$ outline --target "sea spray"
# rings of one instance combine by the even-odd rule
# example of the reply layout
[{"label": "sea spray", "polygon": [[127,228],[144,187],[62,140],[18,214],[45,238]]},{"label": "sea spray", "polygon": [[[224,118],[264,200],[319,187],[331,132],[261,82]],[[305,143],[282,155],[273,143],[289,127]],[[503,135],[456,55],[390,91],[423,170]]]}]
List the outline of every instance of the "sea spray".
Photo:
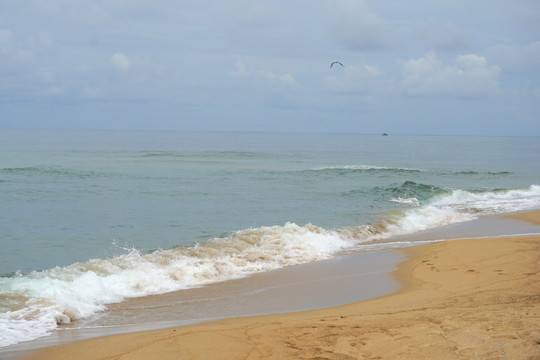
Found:
[{"label": "sea spray", "polygon": [[227,237],[212,240],[206,243],[187,248],[183,247],[157,251],[144,255],[133,249],[127,254],[109,259],[96,259],[83,263],[76,263],[67,267],[33,272],[0,279],[0,297],[18,295],[18,302],[11,305],[11,310],[0,314],[1,331],[6,334],[0,341],[3,346],[39,337],[54,329],[57,325],[93,315],[104,309],[106,304],[115,303],[127,298],[163,293],[241,277],[258,272],[267,271],[291,265],[325,259],[338,252],[352,246],[353,242],[340,238],[335,232],[322,229],[312,225],[300,226],[288,222],[283,226],[264,227],[239,231]]},{"label": "sea spray", "polygon": [[342,252],[357,249],[371,241],[473,219],[479,216],[540,207],[540,186],[534,185],[526,189],[498,190],[449,190],[422,203],[408,203],[408,208],[389,211],[381,214],[379,221],[373,223],[330,230],[310,224],[302,226],[292,223],[241,230],[224,237],[217,238],[188,247],[183,246],[160,250],[145,254],[135,249],[130,249],[125,254],[111,258],[97,259],[42,271],[33,271],[25,274],[18,272],[12,276],[0,278],[0,301],[3,311],[0,315],[0,347],[36,338],[47,334],[59,325],[94,315],[106,309],[107,304],[119,302],[127,298],[164,293],[247,276],[254,273],[276,269],[286,266],[326,259]]}]

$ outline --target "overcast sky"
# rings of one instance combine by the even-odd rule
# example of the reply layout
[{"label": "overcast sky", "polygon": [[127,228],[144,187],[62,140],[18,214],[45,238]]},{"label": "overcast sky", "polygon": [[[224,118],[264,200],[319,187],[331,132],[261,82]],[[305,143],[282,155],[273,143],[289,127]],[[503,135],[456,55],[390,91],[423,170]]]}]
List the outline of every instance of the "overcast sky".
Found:
[{"label": "overcast sky", "polygon": [[[140,129],[177,130],[379,133],[402,134],[540,135],[540,1],[536,0],[371,0],[152,0],[0,0],[0,127]],[[332,61],[343,63],[329,68]]]}]

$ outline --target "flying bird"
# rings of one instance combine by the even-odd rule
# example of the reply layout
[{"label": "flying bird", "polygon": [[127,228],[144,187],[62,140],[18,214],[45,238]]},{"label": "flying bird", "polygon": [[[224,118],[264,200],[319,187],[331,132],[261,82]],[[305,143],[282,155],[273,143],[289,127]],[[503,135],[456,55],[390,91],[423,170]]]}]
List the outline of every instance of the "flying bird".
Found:
[{"label": "flying bird", "polygon": [[330,68],[334,67],[333,66],[333,65],[338,64],[342,66],[343,68],[343,64],[342,63],[338,61],[335,61],[331,63]]}]

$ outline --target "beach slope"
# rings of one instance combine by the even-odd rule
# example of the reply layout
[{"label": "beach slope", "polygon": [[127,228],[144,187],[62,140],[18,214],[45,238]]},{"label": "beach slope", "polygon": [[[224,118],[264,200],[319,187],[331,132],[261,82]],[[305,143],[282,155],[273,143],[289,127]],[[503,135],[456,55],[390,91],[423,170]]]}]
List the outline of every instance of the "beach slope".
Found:
[{"label": "beach slope", "polygon": [[[232,319],[185,327],[97,338],[40,350],[30,354],[24,359],[120,359],[124,360],[147,359],[281,359],[470,359],[478,358],[497,359],[540,359],[540,235],[515,237],[456,240],[429,244],[406,249],[408,260],[401,264],[395,275],[404,284],[399,292],[380,298],[327,309],[293,313]],[[522,220],[540,223],[540,211],[525,214]]]}]

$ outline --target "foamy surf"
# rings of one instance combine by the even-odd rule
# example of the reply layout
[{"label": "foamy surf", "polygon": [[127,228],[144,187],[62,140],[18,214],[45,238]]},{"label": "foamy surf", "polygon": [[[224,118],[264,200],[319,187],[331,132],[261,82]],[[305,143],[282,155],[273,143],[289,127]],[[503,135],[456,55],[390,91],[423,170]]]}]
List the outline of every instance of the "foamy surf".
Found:
[{"label": "foamy surf", "polygon": [[0,328],[5,335],[0,340],[0,345],[4,346],[43,336],[61,324],[91,316],[105,309],[106,305],[128,298],[164,293],[242,277],[258,272],[267,271],[291,265],[324,259],[353,245],[352,241],[341,238],[337,233],[311,225],[301,226],[289,223],[282,226],[264,227],[239,231],[227,237],[217,239],[189,248],[182,247],[143,254],[134,249],[127,254],[109,259],[98,259],[43,271],[35,271],[28,274],[17,274],[13,277],[0,279],[1,298],[12,298],[8,310],[0,315]]},{"label": "foamy surf", "polygon": [[[526,189],[479,191],[453,190],[449,189],[423,201],[405,201],[407,208],[382,214],[377,223],[330,230],[310,224],[302,226],[292,223],[287,223],[281,226],[268,226],[243,230],[190,247],[181,247],[144,254],[133,248],[123,255],[107,259],[98,259],[26,274],[18,273],[13,276],[0,278],[0,303],[2,307],[0,315],[0,347],[37,338],[48,334],[62,324],[93,316],[105,310],[107,305],[129,298],[164,293],[247,276],[256,273],[329,258],[343,252],[365,247],[372,241],[469,220],[485,215],[523,210],[540,207],[540,186],[533,185]],[[427,187],[421,184],[408,183],[406,188]],[[396,247],[395,242],[386,245],[378,244],[376,248]]]},{"label": "foamy surf", "polygon": [[383,171],[404,172],[422,172],[426,170],[420,169],[411,168],[393,167],[382,166],[368,165],[337,165],[335,166],[323,166],[312,168],[311,171],[337,171],[341,170],[350,171]]}]

